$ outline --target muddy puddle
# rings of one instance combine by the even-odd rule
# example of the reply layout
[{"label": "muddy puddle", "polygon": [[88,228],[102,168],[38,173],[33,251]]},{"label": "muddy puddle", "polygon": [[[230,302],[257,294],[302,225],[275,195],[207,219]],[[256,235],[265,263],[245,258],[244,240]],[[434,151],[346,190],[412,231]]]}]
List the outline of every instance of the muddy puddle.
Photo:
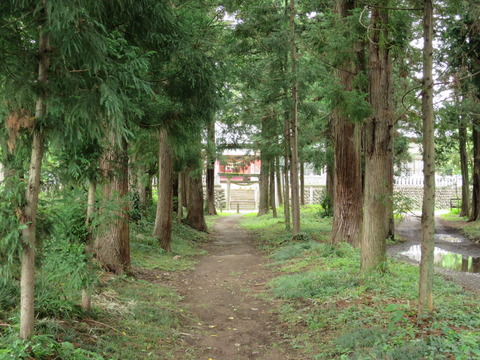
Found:
[{"label": "muddy puddle", "polygon": [[[434,247],[434,262],[435,266],[439,267],[463,272],[480,273],[480,257],[475,257],[459,254],[442,249],[438,247]],[[421,245],[415,245],[410,247],[407,251],[402,252],[401,255],[407,256],[413,260],[420,262],[421,256]],[[437,234],[436,239],[437,241],[437,235],[444,235],[449,237],[453,237],[451,235]],[[454,241],[457,242],[462,242],[461,238],[460,241]],[[442,239],[444,241],[448,240]]]}]

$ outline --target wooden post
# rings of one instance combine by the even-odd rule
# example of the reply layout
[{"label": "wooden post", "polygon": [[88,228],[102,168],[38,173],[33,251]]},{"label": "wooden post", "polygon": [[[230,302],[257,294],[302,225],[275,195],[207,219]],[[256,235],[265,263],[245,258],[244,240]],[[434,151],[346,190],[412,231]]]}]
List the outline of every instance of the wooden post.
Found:
[{"label": "wooden post", "polygon": [[230,208],[230,204],[231,198],[230,200],[231,192],[231,178],[229,177],[227,177],[227,192],[226,207],[226,211],[231,210]]}]

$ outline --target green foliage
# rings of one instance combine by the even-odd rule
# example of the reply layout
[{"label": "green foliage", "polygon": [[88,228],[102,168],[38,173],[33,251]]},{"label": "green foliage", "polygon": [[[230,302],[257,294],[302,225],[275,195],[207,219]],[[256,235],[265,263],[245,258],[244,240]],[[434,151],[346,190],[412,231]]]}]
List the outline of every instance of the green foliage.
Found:
[{"label": "green foliage", "polygon": [[369,348],[380,345],[381,343],[385,342],[385,334],[382,328],[378,327],[370,327],[356,330],[342,335],[338,337],[335,341],[336,345],[341,349],[349,351],[354,351],[360,348]]},{"label": "green foliage", "polygon": [[96,353],[77,348],[70,342],[58,342],[48,335],[36,335],[26,342],[12,336],[12,341],[7,348],[0,348],[0,360],[27,359],[48,360],[53,359],[86,360],[94,359],[95,360],[102,360],[104,358]]},{"label": "green foliage", "polygon": [[394,192],[393,195],[393,207],[394,215],[400,216],[404,216],[406,214],[412,213],[413,209],[413,199],[410,198],[406,196],[399,192]]},{"label": "green foliage", "polygon": [[17,273],[16,269],[18,268],[19,260],[22,248],[20,239],[21,231],[25,226],[21,222],[20,210],[24,202],[22,189],[24,185],[20,179],[13,177],[6,181],[0,183],[0,282],[3,282]]},{"label": "green foliage", "polygon": [[75,293],[67,290],[72,287],[69,281],[64,275],[64,282],[60,283],[53,283],[48,280],[49,274],[43,273],[36,282],[35,312],[39,318],[76,319],[81,318],[84,312],[79,305],[79,292]]},{"label": "green foliage", "polygon": [[330,198],[327,192],[328,191],[323,191],[321,197],[320,202],[321,208],[322,206],[321,215],[323,217],[332,217],[333,215],[333,202]]},{"label": "green foliage", "polygon": [[50,225],[50,235],[43,240],[42,265],[42,273],[51,286],[59,286],[69,293],[82,289],[91,285],[95,278],[95,274],[92,270],[89,255],[85,253],[88,232],[86,226],[86,198],[84,190],[76,188],[56,194],[55,198],[48,201],[48,213],[41,215],[42,220]]},{"label": "green foliage", "polygon": [[147,217],[130,227],[132,236],[131,246],[132,258],[132,264],[143,268],[167,271],[178,271],[191,269],[196,262],[192,257],[205,253],[198,249],[198,244],[206,241],[207,237],[205,233],[197,231],[188,226],[174,222],[172,225],[172,235],[171,252],[167,253],[160,247],[156,238],[151,233],[154,223],[153,217]]},{"label": "green foliage", "polygon": [[[388,271],[381,273],[372,272],[362,273],[358,271],[360,263],[359,252],[346,244],[335,245],[313,242],[297,243],[287,240],[280,242],[279,235],[283,233],[281,224],[270,220],[267,215],[260,217],[244,217],[242,224],[253,230],[262,247],[271,251],[271,257],[277,261],[273,266],[285,274],[271,282],[272,294],[280,303],[279,310],[282,321],[295,329],[302,328],[288,339],[292,345],[304,349],[307,358],[319,359],[352,359],[363,360],[386,359],[443,359],[448,358],[469,359],[478,357],[480,316],[477,298],[451,282],[436,276],[434,285],[436,310],[428,320],[423,322],[416,318],[416,300],[418,296],[418,268],[395,260],[388,260]],[[302,220],[308,224],[315,219],[317,232],[324,230],[323,219],[318,218],[318,208],[302,212]],[[323,343],[321,348],[310,344]]]},{"label": "green foliage", "polygon": [[283,261],[291,259],[300,255],[306,250],[310,250],[318,248],[322,246],[316,242],[309,241],[304,243],[296,244],[291,245],[280,248],[274,251],[271,256],[274,259],[278,261]]},{"label": "green foliage", "polygon": [[279,297],[286,299],[296,299],[301,298],[306,299],[310,298],[320,301],[324,298],[336,295],[347,290],[354,289],[359,283],[355,277],[347,276],[347,271],[335,271],[331,272],[322,270],[299,274],[283,276],[275,281],[274,286],[274,294]]}]

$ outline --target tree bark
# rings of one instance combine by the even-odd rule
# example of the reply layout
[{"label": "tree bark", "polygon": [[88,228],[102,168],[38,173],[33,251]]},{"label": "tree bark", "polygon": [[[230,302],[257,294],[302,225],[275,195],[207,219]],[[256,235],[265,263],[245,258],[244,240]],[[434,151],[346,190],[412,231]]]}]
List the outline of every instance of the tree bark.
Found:
[{"label": "tree bark", "polygon": [[433,300],[434,254],[434,233],[435,179],[435,160],[434,137],[433,89],[433,7],[432,0],[424,0],[424,18],[423,22],[424,36],[423,63],[422,116],[423,114],[423,150],[424,172],[424,188],[421,225],[422,229],[421,261],[420,266],[419,299],[418,310],[419,315],[433,311]]},{"label": "tree bark", "polygon": [[292,75],[291,94],[293,109],[292,107],[291,130],[291,169],[292,205],[292,222],[293,226],[292,233],[294,239],[300,234],[300,210],[299,191],[298,156],[298,92],[296,68],[296,63],[297,59],[295,39],[295,0],[290,0],[290,44],[291,66]]},{"label": "tree bark", "polygon": [[[391,64],[387,45],[382,43],[382,39],[388,39],[388,9],[374,7],[371,14],[371,30],[369,46],[369,100],[374,114],[365,123],[364,151],[365,163],[363,218],[361,257],[361,270],[367,270],[385,263],[386,257],[386,240],[389,231],[390,209],[389,203],[392,203],[390,184],[391,164],[390,160],[393,140],[393,126],[391,92]],[[387,6],[384,2],[380,6]]]},{"label": "tree bark", "polygon": [[116,274],[122,274],[130,268],[129,220],[128,181],[128,166],[127,143],[124,137],[119,145],[113,133],[111,133],[109,137],[110,142],[109,146],[101,162],[101,168],[106,182],[102,187],[102,207],[101,212],[105,213],[107,203],[113,203],[116,209],[112,214],[108,214],[109,221],[101,225],[95,241],[95,252],[97,260],[101,263],[103,267]]},{"label": "tree bark", "polygon": [[[334,205],[332,231],[330,241],[334,244],[341,242],[347,242],[356,247],[360,246],[360,236],[362,220],[363,197],[361,163],[361,125],[350,120],[347,114],[335,108],[332,113],[332,121],[334,156]],[[352,91],[353,83],[356,71],[354,60],[347,60],[336,72],[337,81],[345,92]],[[341,19],[347,17],[356,3],[352,0],[337,0],[335,11]]]},{"label": "tree bark", "polygon": [[277,185],[276,183],[277,191],[278,204],[279,206],[283,205],[282,186],[282,181],[281,174],[279,157],[277,156],[275,160],[275,165],[276,179]]},{"label": "tree bark", "polygon": [[[90,257],[93,253],[93,234],[91,226],[92,217],[95,211],[95,200],[96,186],[96,182],[92,180],[89,181],[87,204],[86,221],[87,236],[87,240],[85,248],[85,253]],[[81,308],[89,312],[91,309],[91,290],[87,287],[82,290]]]},{"label": "tree bark", "polygon": [[154,174],[150,172],[148,172],[147,175],[148,175],[148,179],[145,184],[145,191],[146,201],[147,205],[152,203],[153,199],[152,180]]},{"label": "tree bark", "polygon": [[[22,339],[28,339],[33,335],[34,325],[34,306],[35,258],[36,236],[36,226],[42,162],[44,151],[44,138],[42,133],[36,128],[33,132],[28,184],[26,191],[25,202],[25,206],[22,212],[21,224],[25,226],[21,235],[23,251],[21,258],[21,275],[20,288],[21,292],[20,307],[20,326],[19,337]],[[39,62],[38,71],[38,83],[44,86],[48,83],[49,56],[50,48],[48,35],[43,32],[43,28],[40,26],[40,33],[38,55]],[[46,114],[46,90],[42,90],[36,99],[35,114],[35,127],[39,126]],[[44,0],[44,5],[46,8],[46,3]]]},{"label": "tree bark", "polygon": [[215,206],[215,151],[215,121],[210,121],[208,128],[207,160],[206,178],[207,200],[208,215],[218,215]]},{"label": "tree bark", "polygon": [[472,122],[472,129],[473,151],[473,166],[472,181],[473,185],[472,198],[472,207],[470,216],[469,221],[475,221],[480,219],[480,117],[474,115]]},{"label": "tree bark", "polygon": [[302,160],[302,162],[300,162],[300,203],[302,206],[305,205],[305,173],[304,175],[305,169],[305,164]]},{"label": "tree bark", "polygon": [[290,134],[288,114],[285,114],[284,131],[285,140],[284,171],[284,183],[285,181],[284,190],[284,205],[285,227],[289,231],[291,227],[290,210],[290,193],[289,172],[290,144]]},{"label": "tree bark", "polygon": [[177,213],[177,223],[181,223],[183,216],[184,196],[184,182],[185,178],[183,172],[179,172],[178,175],[178,203],[177,208],[178,206]]},{"label": "tree bark", "polygon": [[275,189],[275,161],[276,160],[272,159],[270,167],[270,194],[269,198],[270,202],[270,206],[272,210],[273,215],[273,219],[278,217],[276,208]]},{"label": "tree bark", "polygon": [[137,182],[137,186],[139,209],[143,216],[146,215],[147,205],[147,177],[146,166],[143,164],[138,164]]},{"label": "tree bark", "polygon": [[[188,212],[190,196],[190,177],[188,173],[186,172],[182,172],[183,180],[183,199],[184,207],[186,207]],[[203,189],[202,192],[203,194]]]},{"label": "tree bark", "polygon": [[155,223],[153,233],[152,235],[156,237],[162,249],[166,251],[171,251],[172,224],[173,218],[173,156],[172,151],[169,145],[167,129],[164,128],[160,130],[159,139],[159,171],[158,194],[158,198]]},{"label": "tree bark", "polygon": [[204,213],[203,201],[204,201],[203,195],[202,176],[194,172],[190,172],[188,177],[189,179],[189,197],[187,211],[188,209],[187,219],[187,223],[193,228],[204,232],[208,232],[205,220]]},{"label": "tree bark", "polygon": [[467,140],[467,132],[466,125],[462,117],[460,117],[460,122],[458,131],[459,135],[459,149],[461,165],[462,185],[462,192],[461,207],[460,216],[466,217],[470,215],[470,198],[469,179],[468,162],[468,158],[466,146]]},{"label": "tree bark", "polygon": [[[324,209],[327,214],[333,214],[333,208],[335,192],[334,181],[334,174],[333,153],[332,144],[330,143],[327,147],[327,153],[326,176],[326,187],[325,191],[326,191],[327,200],[324,205],[328,208]],[[331,138],[331,129],[329,132]]]},{"label": "tree bark", "polygon": [[[28,339],[33,335],[34,323],[34,299],[35,261],[36,231],[37,213],[42,161],[44,149],[44,140],[42,134],[35,130],[33,137],[28,184],[25,200],[25,205],[22,216],[22,223],[25,227],[22,231],[22,239],[23,251],[21,259],[21,296],[20,319],[20,339]],[[40,119],[44,114],[44,110],[38,110],[40,106],[44,109],[44,101],[39,99],[37,102],[37,114],[36,119]]]},{"label": "tree bark", "polygon": [[269,210],[269,199],[268,201],[269,195],[269,164],[267,159],[263,156],[261,156],[262,161],[261,164],[261,171],[259,181],[259,207],[257,216],[261,216],[267,214]]}]

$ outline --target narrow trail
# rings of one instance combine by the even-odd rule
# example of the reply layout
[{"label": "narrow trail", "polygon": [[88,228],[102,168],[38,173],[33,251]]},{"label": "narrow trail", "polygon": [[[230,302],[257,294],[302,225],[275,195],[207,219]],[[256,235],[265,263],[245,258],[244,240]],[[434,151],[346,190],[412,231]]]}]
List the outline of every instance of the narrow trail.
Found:
[{"label": "narrow trail", "polygon": [[190,322],[182,331],[186,332],[185,340],[190,349],[194,349],[195,359],[232,360],[254,359],[277,360],[300,359],[282,346],[283,339],[278,331],[281,326],[276,315],[271,312],[272,304],[258,295],[266,290],[266,285],[273,275],[264,265],[268,262],[254,247],[252,239],[246,231],[238,227],[239,215],[218,218],[211,235],[211,243],[207,245],[208,254],[202,258],[194,270],[182,279],[178,290],[184,298],[181,304],[191,316]]}]

